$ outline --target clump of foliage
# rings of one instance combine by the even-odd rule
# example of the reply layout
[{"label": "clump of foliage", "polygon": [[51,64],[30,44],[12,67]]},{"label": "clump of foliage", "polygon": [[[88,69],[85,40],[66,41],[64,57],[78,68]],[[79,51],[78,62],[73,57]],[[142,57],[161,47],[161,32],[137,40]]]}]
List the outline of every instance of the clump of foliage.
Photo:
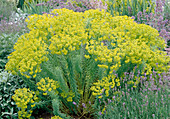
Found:
[{"label": "clump of foliage", "polygon": [[170,10],[169,5],[170,7],[170,2],[167,1],[169,0],[165,0],[163,7],[163,14],[164,18],[170,20],[170,13],[169,15]]},{"label": "clump of foliage", "polygon": [[27,16],[27,14],[22,12],[20,9],[15,9],[15,11],[11,11],[11,12],[10,16],[8,16],[9,18],[7,19],[2,16],[2,19],[0,21],[0,35],[7,34],[16,34],[20,35],[26,32],[27,32],[27,30],[26,25],[24,21]]},{"label": "clump of foliage", "polygon": [[4,34],[0,35],[0,69],[4,69],[5,68],[5,64],[6,64],[8,60],[7,61],[7,56],[14,51],[13,49],[13,45],[18,41],[16,40],[20,37],[19,36],[18,34]]},{"label": "clump of foliage", "polygon": [[155,4],[156,3],[151,1],[153,0],[107,0],[108,7],[108,11],[114,16],[123,15],[134,16],[136,17],[138,12],[146,10],[147,14],[148,13],[154,12]]},{"label": "clump of foliage", "polygon": [[[77,0],[73,1],[71,0],[67,0],[66,4],[61,5],[59,4],[58,8],[66,8],[72,10],[76,12],[83,12],[90,9],[98,9],[100,10],[105,9],[105,10],[107,9],[107,5],[105,1],[97,0]],[[54,8],[56,8],[55,5]]]},{"label": "clump of foliage", "polygon": [[0,21],[5,19],[6,20],[8,21],[9,20],[11,15],[13,12],[14,11],[16,10],[14,3],[6,0],[1,0],[0,3]]},{"label": "clump of foliage", "polygon": [[16,34],[20,35],[26,32],[27,32],[26,24],[25,24],[23,19],[19,19],[22,21],[15,21],[11,20],[9,21],[5,20],[1,20],[0,23],[0,35],[7,34]]},{"label": "clump of foliage", "polygon": [[[100,118],[108,119],[109,118],[167,118],[170,116],[169,109],[169,103],[170,105],[169,96],[169,77],[167,77],[165,73],[159,74],[154,71],[152,72],[148,78],[146,75],[140,76],[138,76],[142,85],[141,87],[137,89],[132,89],[134,88],[129,89],[127,84],[124,85],[124,87],[119,88],[120,92],[120,95],[117,94],[111,98],[115,99],[113,100],[109,100],[111,99],[106,100],[105,104],[105,108],[103,112],[100,112]],[[125,82],[129,81],[129,79],[133,78],[133,72],[129,73],[131,74],[126,74],[126,78],[123,79],[124,83]],[[156,79],[159,78],[159,81],[156,83],[154,80]],[[116,91],[115,87],[113,91]],[[102,99],[101,102],[103,102]]]},{"label": "clump of foliage", "polygon": [[23,81],[23,80],[16,76],[12,76],[14,75],[8,73],[5,71],[0,71],[0,106],[1,104],[0,109],[0,118],[4,118],[8,119],[10,118],[17,119],[18,116],[17,111],[18,113],[18,109],[16,105],[16,104],[12,98],[12,95],[14,95],[14,91],[19,88],[22,88],[26,86]]},{"label": "clump of foliage", "polygon": [[154,28],[157,29],[161,37],[163,37],[167,45],[168,46],[169,46],[169,42],[168,44],[169,40],[168,42],[170,35],[169,28],[169,24],[170,20],[167,16],[166,12],[168,11],[167,5],[168,3],[168,1],[158,0],[156,0],[156,4],[155,13],[151,12],[153,13],[147,13],[145,9],[142,14],[141,10],[139,13],[138,12],[136,19],[135,17],[135,21],[137,21],[137,23],[143,23],[149,25]]},{"label": "clump of foliage", "polygon": [[107,9],[107,5],[106,2],[99,0],[73,0],[75,1],[69,0],[45,0],[47,1],[43,0],[44,1],[40,0],[35,0],[37,1],[32,0],[28,0],[24,2],[27,3],[23,6],[23,10],[28,13],[31,14],[38,14],[49,13],[51,10],[56,9],[66,8],[72,10],[76,12],[84,12],[85,10],[92,9],[98,9],[102,10],[103,9]]},{"label": "clump of foliage", "polygon": [[[168,71],[169,67],[167,64],[170,60],[164,51],[165,45],[164,41],[156,29],[144,24],[138,24],[134,22],[134,20],[127,16],[120,16],[112,17],[112,15],[103,10],[102,11],[96,10],[88,10],[84,12],[76,12],[64,8],[62,9],[56,9],[51,12],[51,14],[46,14],[40,15],[36,14],[29,16],[26,21],[31,32],[23,34],[14,46],[15,51],[10,54],[8,63],[6,65],[6,69],[13,74],[21,76],[29,88],[27,89],[18,89],[13,97],[20,109],[20,117],[25,116],[30,117],[32,112],[27,111],[29,110],[34,111],[39,105],[48,105],[47,108],[52,109],[54,115],[59,116],[62,118],[68,118],[72,115],[76,115],[80,117],[86,117],[95,118],[104,107],[104,105],[100,103],[99,99],[112,99],[114,87],[118,87],[123,85],[122,78],[125,77],[124,72],[134,72],[134,78],[130,79],[133,83],[132,88],[136,88],[139,86],[140,82],[136,75],[148,74],[152,73],[153,69],[159,73]],[[27,95],[32,95],[30,100],[25,100]],[[25,103],[24,107],[20,105],[22,100]],[[19,92],[23,92],[19,96]],[[139,69],[140,74],[137,73]]]}]

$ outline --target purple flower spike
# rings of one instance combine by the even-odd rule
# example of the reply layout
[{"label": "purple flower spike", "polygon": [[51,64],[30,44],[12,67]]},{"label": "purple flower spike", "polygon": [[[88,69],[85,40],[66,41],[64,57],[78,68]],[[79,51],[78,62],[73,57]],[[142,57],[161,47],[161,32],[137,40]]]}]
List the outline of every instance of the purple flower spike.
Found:
[{"label": "purple flower spike", "polygon": [[146,107],[148,104],[148,100],[145,105]]},{"label": "purple flower spike", "polygon": [[99,98],[99,103],[101,103],[101,100]]},{"label": "purple flower spike", "polygon": [[112,100],[108,99],[108,103],[112,102],[110,101]]},{"label": "purple flower spike", "polygon": [[35,6],[43,6],[44,4],[45,3],[40,3]]},{"label": "purple flower spike", "polygon": [[73,101],[73,104],[76,105],[77,105],[76,102]]},{"label": "purple flower spike", "polygon": [[155,114],[152,114],[153,117],[155,117]]},{"label": "purple flower spike", "polygon": [[125,95],[124,91],[122,91],[122,94]]},{"label": "purple flower spike", "polygon": [[166,35],[167,34],[166,29],[162,29],[160,32],[160,36],[162,36],[162,37]]},{"label": "purple flower spike", "polygon": [[82,105],[85,109],[86,107],[85,103],[82,103]]}]

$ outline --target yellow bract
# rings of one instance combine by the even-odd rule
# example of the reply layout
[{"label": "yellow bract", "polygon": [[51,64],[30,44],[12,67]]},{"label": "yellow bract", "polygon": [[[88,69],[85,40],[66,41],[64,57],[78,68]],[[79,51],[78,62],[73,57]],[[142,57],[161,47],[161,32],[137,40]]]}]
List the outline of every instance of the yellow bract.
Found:
[{"label": "yellow bract", "polygon": [[50,118],[53,119],[64,119],[58,116],[54,116]]},{"label": "yellow bract", "polygon": [[[100,96],[101,94],[105,92],[107,97],[109,96],[109,91],[110,89],[115,87],[115,77],[117,76],[113,75],[108,75],[108,77],[104,77],[102,80],[98,80],[98,82],[92,84],[95,85],[91,87],[92,92],[93,91],[92,95],[97,96],[98,94],[99,98],[102,98],[102,96]],[[119,82],[119,80],[116,80],[117,85]]]},{"label": "yellow bract", "polygon": [[16,104],[20,109],[18,112],[18,118],[21,119],[22,119],[22,117],[30,118],[30,117],[32,113],[32,109],[29,109],[29,114],[27,111],[27,106],[30,105],[31,105],[31,108],[35,107],[35,106],[34,102],[38,99],[35,94],[35,93],[26,88],[22,88],[24,89],[19,89],[15,90],[15,93],[12,97],[12,98],[16,103]]},{"label": "yellow bract", "polygon": [[15,51],[11,53],[11,55],[7,57],[10,59],[6,65],[6,70],[10,71],[14,74],[16,74],[19,70],[20,72],[20,73],[28,78],[30,78],[30,76],[34,74],[34,78],[36,76],[34,71],[39,72],[41,71],[40,65],[43,61],[47,61],[49,59],[44,55],[48,54],[47,50],[46,52],[47,46],[44,42],[41,37],[39,38],[32,38],[29,36],[34,34],[31,31],[28,35],[27,33],[20,37],[14,47]]},{"label": "yellow bract", "polygon": [[43,95],[47,95],[47,93],[52,91],[56,91],[56,88],[59,88],[59,86],[58,82],[52,79],[49,79],[49,77],[44,78],[46,79],[43,78],[36,84],[38,89],[42,91],[43,91]]}]

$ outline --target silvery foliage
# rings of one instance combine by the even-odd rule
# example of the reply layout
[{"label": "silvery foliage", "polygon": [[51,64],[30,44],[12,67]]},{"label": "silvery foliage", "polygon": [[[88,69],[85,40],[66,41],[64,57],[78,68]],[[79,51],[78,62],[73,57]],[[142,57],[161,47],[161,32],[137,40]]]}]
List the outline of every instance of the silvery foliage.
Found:
[{"label": "silvery foliage", "polygon": [[7,72],[7,71],[0,69],[0,119],[18,119],[18,113],[17,115],[18,109],[13,99],[12,100],[12,96],[14,95],[14,92],[16,89],[26,87],[26,86],[21,78],[17,76],[12,75],[12,74]]},{"label": "silvery foliage", "polygon": [[13,74],[11,74],[6,71],[2,71],[2,69],[0,69],[0,84],[3,82],[7,82],[8,77],[9,77]]},{"label": "silvery foliage", "polygon": [[17,23],[21,21],[26,19],[28,15],[28,14],[23,12],[20,8],[17,8],[17,11],[12,13],[10,20],[11,21],[13,21],[8,24],[10,24]]}]

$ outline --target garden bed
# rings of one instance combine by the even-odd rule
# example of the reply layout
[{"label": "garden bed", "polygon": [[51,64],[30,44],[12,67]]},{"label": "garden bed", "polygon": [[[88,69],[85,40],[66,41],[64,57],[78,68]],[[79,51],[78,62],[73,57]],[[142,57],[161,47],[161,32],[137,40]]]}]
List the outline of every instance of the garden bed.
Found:
[{"label": "garden bed", "polygon": [[0,20],[0,105],[0,118],[7,118],[20,119],[24,118],[37,119],[97,119],[148,118],[170,118],[169,107],[169,87],[170,71],[169,24],[169,14],[167,14],[169,10],[169,2],[164,0],[157,0],[154,2],[150,0],[93,0],[89,1],[85,0],[54,0],[50,1],[46,0],[19,0],[17,4],[3,0],[0,3]]}]

